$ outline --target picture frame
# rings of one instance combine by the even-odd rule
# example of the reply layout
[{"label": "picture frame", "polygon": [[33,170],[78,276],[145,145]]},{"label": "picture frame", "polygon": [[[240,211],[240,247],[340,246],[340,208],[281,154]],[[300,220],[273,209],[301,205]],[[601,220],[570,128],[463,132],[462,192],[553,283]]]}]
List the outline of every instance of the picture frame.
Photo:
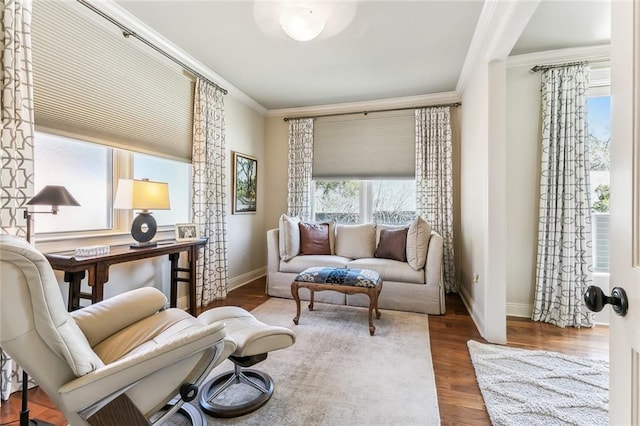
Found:
[{"label": "picture frame", "polygon": [[258,161],[256,158],[236,152],[232,152],[233,185],[232,188],[232,214],[253,214],[257,212],[257,207]]},{"label": "picture frame", "polygon": [[175,241],[191,241],[200,239],[199,232],[199,228],[197,224],[193,223],[180,223],[175,225]]}]

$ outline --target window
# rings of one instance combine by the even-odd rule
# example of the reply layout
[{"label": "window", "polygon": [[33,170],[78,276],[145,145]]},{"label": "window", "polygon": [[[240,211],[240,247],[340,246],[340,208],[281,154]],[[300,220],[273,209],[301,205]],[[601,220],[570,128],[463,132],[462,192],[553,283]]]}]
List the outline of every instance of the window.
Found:
[{"label": "window", "polygon": [[[162,158],[119,150],[79,140],[36,131],[34,155],[35,194],[46,185],[64,185],[82,206],[77,207],[60,206],[61,214],[55,215],[37,215],[35,222],[35,234],[55,233],[74,233],[92,231],[128,231],[135,212],[123,216],[120,225],[114,219],[113,201],[113,195],[117,186],[118,177],[146,178],[169,183],[171,210],[152,212],[159,226],[172,226],[176,223],[190,222],[191,164]],[[32,210],[46,210],[42,205]]]},{"label": "window", "polygon": [[133,178],[138,179],[147,178],[153,181],[167,182],[169,186],[170,202],[171,210],[160,210],[152,212],[156,221],[159,226],[173,225],[179,223],[190,222],[190,209],[191,201],[190,197],[191,179],[191,164],[140,154],[133,154]]},{"label": "window", "polygon": [[587,101],[588,119],[588,143],[590,166],[590,176],[592,215],[592,226],[593,268],[594,272],[609,272],[609,207],[610,185],[610,146],[611,142],[610,129],[610,96],[590,96]]},{"label": "window", "polygon": [[[47,185],[64,185],[79,203],[80,207],[60,206],[61,214],[55,215],[41,214],[34,220],[36,233],[85,231],[110,229],[112,225],[112,211],[113,149],[73,139],[40,132],[36,132],[34,151],[34,195]],[[46,210],[44,206],[33,207],[33,211]]]},{"label": "window", "polygon": [[317,221],[328,220],[335,220],[339,223],[351,224],[371,222],[390,224],[407,224],[415,217],[415,180],[315,180],[314,184],[312,217]]}]

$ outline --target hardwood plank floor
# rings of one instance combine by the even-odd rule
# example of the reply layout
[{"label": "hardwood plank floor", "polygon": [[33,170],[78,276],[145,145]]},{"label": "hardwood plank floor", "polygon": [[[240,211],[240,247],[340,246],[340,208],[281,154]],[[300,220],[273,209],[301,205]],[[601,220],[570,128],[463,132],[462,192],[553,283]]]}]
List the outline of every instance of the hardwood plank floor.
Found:
[{"label": "hardwood plank floor", "polygon": [[[440,316],[429,316],[430,342],[438,396],[441,421],[443,425],[491,425],[475,376],[466,344],[471,339],[484,342],[459,296],[453,294],[446,296],[447,314]],[[590,329],[559,328],[545,323],[534,322],[527,319],[510,317],[507,321],[507,331],[508,345],[521,348],[551,350],[578,356],[608,360],[608,327],[600,326]],[[264,293],[265,278],[260,278],[247,285],[230,292],[226,300],[216,302],[207,308],[228,305],[235,305],[251,310],[268,300],[269,296]],[[31,410],[31,417],[50,422],[57,426],[66,426],[66,420],[41,390],[34,388],[29,391],[29,406]],[[0,414],[0,425],[18,426],[21,393],[17,392],[11,395],[9,401],[2,403]]]}]

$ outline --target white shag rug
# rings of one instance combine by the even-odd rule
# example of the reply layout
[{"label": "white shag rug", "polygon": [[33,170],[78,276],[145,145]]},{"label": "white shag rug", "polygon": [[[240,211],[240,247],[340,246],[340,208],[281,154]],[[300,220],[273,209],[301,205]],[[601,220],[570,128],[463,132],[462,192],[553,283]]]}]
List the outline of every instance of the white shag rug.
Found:
[{"label": "white shag rug", "polygon": [[[299,326],[292,323],[296,312],[295,301],[287,299],[272,298],[251,312],[264,323],[291,328],[296,334],[296,343],[291,347],[270,353],[267,359],[253,367],[271,375],[275,384],[275,391],[270,401],[255,412],[233,419],[208,418],[209,425],[331,425],[370,426],[385,425],[422,426],[439,425],[440,421],[435,381],[430,348],[428,317],[424,314],[382,310],[381,319],[373,319],[376,329],[374,337],[368,334],[368,309],[316,303],[312,312],[307,309],[308,303],[303,302]],[[228,360],[215,369],[212,376],[233,368]]]},{"label": "white shag rug", "polygon": [[580,358],[555,352],[537,350],[535,351],[490,344],[484,344],[469,339],[467,344],[475,370],[477,379],[489,415],[494,425],[530,425],[561,425],[592,426],[608,424],[609,390],[609,365],[605,361]]}]

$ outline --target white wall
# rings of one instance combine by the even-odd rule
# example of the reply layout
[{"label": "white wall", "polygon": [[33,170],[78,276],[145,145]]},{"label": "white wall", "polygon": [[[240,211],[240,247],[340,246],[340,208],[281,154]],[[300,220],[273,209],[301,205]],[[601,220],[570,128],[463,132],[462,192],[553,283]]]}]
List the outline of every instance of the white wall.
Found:
[{"label": "white wall", "polygon": [[281,214],[285,213],[287,209],[288,157],[288,123],[283,121],[284,115],[269,116],[266,121],[266,128],[265,155],[266,161],[269,166],[269,171],[266,181],[266,185],[269,196],[266,201],[265,218],[265,230],[278,227],[278,220]]},{"label": "white wall", "polygon": [[531,316],[536,268],[536,250],[539,199],[540,137],[540,73],[530,72],[531,64],[507,68],[507,174],[509,178],[507,182],[507,258],[506,266],[507,280],[507,315]]},{"label": "white wall", "polygon": [[[271,169],[265,154],[265,130],[266,118],[240,101],[228,95],[225,99],[226,127],[226,138],[228,174],[227,209],[227,229],[229,277],[229,289],[242,285],[266,273],[266,238],[264,221],[267,209],[266,200],[270,197],[266,179]],[[253,214],[232,214],[232,161],[231,150],[257,158],[258,164],[257,212]]]},{"label": "white wall", "polygon": [[[485,303],[484,296],[486,283],[484,267],[485,261],[485,242],[487,238],[485,226],[486,220],[487,183],[488,123],[488,66],[484,64],[474,68],[463,94],[461,112],[461,152],[460,179],[461,227],[460,250],[457,256],[460,267],[459,285],[460,291],[479,330],[484,330]],[[480,277],[475,284],[473,278],[476,273]]]}]

